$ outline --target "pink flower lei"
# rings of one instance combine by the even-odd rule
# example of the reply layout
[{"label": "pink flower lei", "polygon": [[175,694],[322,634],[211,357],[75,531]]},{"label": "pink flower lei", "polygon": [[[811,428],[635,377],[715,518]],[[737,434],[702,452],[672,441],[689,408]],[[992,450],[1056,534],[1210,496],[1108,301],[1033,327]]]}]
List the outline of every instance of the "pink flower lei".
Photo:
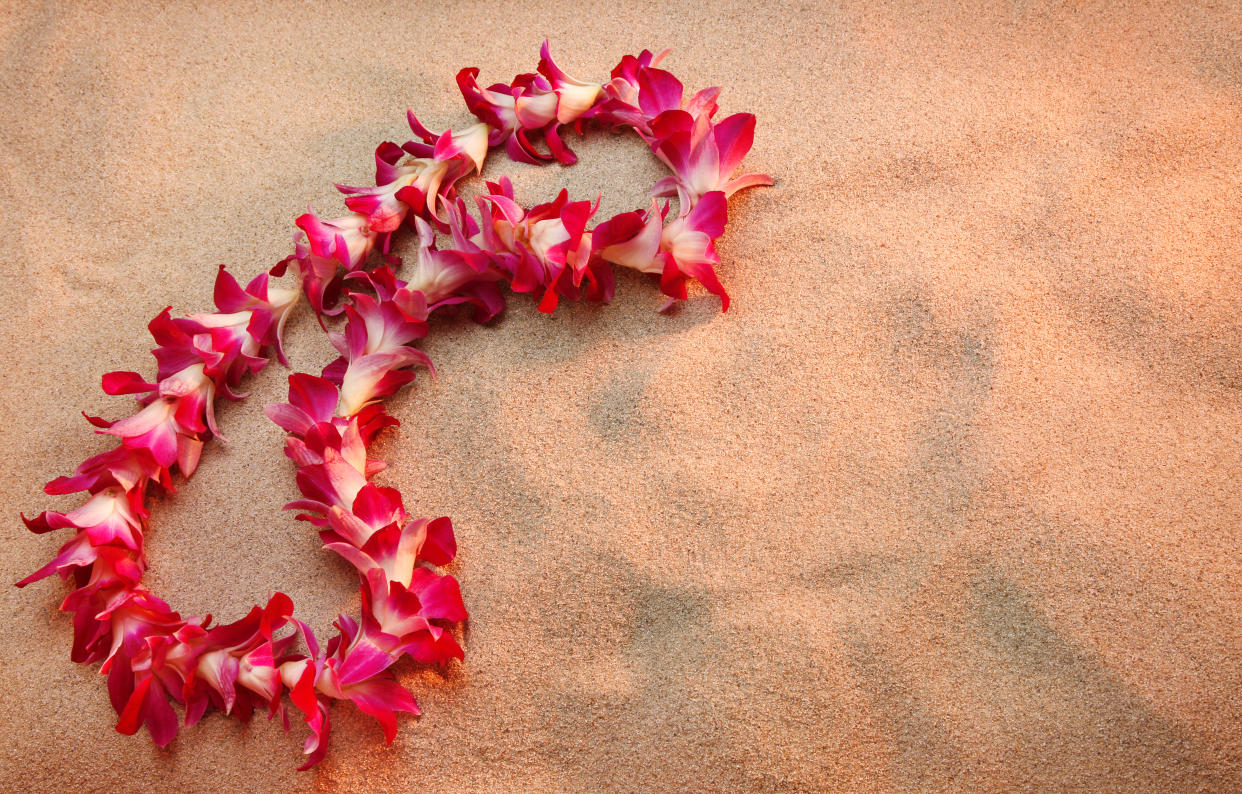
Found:
[{"label": "pink flower lei", "polygon": [[[415,378],[414,367],[432,365],[413,344],[427,334],[429,315],[440,308],[466,303],[479,323],[489,321],[504,308],[499,284],[537,296],[539,311],[552,312],[561,298],[608,302],[614,292],[610,262],[656,276],[669,305],[686,298],[691,279],[729,303],[717,275],[714,242],[725,231],[727,197],[745,187],[774,184],[766,174],[731,176],[752,144],[755,117],[744,112],[716,121],[718,88],[705,89],[687,99],[677,78],[656,67],[666,53],[625,56],[604,84],[573,79],[554,63],[544,42],[537,71],[481,89],[473,67],[456,75],[463,98],[480,122],[460,132],[431,133],[410,113],[409,124],[418,140],[376,148],[376,187],[339,186],[350,214],[326,221],[309,212],[296,220],[295,252],[271,270],[274,277],[292,271],[319,317],[345,314],[343,331],[328,334],[340,355],[319,375],[291,374],[288,402],[266,406],[267,416],[289,433],[285,443],[303,498],[287,505],[318,528],[325,545],[356,567],[361,583],[361,616],[340,615],[326,644],[293,615],[293,602],[281,592],[234,623],[211,626],[211,616],[184,618],[142,585],[148,486],[174,491],[172,471],[191,477],[206,439],[219,435],[212,406],[218,394],[236,401],[242,378],[263,368],[273,347],[282,363],[281,330],[300,290],[274,286],[263,273],[243,288],[221,265],[214,290],[217,311],[174,320],[165,309],[149,325],[158,369],[153,383],[134,372],[111,372],[102,377],[106,394],[138,394],[139,412],[115,422],[86,417],[120,444],[45,486],[47,494],[88,493],[86,503],[68,513],[48,511],[24,522],[35,533],[71,528],[75,534],[46,566],[17,583],[20,588],[55,573],[76,585],[60,608],[74,615],[73,661],[101,662],[120,732],[133,735],[144,723],[157,745],[166,746],[179,730],[173,702],[183,705],[185,725],[196,724],[210,705],[247,722],[257,706],[290,725],[284,694],[309,727],[304,770],[324,757],[329,731],[329,701],[347,699],[379,721],[390,744],[396,735],[396,712],[420,713],[415,701],[390,670],[404,655],[424,664],[464,658],[453,628],[468,618],[456,577],[439,570],[457,555],[450,519],[413,518],[398,491],[370,482],[385,464],[367,457],[367,446],[382,428],[398,424],[380,402]],[[513,161],[575,163],[561,130],[589,123],[636,132],[672,173],[653,187],[653,197],[677,196],[681,212],[669,222],[667,202],[591,224],[599,202],[569,201],[564,190],[550,203],[521,207],[506,176],[477,198],[478,220],[469,214],[454,185],[481,167],[490,147],[503,145]],[[389,242],[403,226],[416,230],[419,251],[406,281],[396,277]],[[437,231],[451,239],[451,247],[436,247]],[[375,253],[384,263],[366,270]]]}]

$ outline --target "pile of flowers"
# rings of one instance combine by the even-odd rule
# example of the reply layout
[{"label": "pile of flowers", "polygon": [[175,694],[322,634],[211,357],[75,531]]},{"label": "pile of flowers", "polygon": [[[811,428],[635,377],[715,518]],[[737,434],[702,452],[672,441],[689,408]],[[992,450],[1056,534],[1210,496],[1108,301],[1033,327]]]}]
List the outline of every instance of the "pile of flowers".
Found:
[{"label": "pile of flowers", "polygon": [[[462,304],[482,323],[503,310],[501,286],[537,297],[539,311],[552,312],[561,299],[607,302],[613,295],[612,263],[657,276],[668,306],[687,297],[687,282],[696,281],[728,305],[714,243],[725,231],[728,196],[746,187],[773,184],[765,174],[731,176],[752,144],[755,118],[743,113],[716,120],[718,88],[685,96],[681,82],[658,66],[665,53],[624,57],[604,84],[577,80],[555,65],[545,41],[537,71],[482,89],[472,67],[456,75],[466,105],[479,122],[458,132],[432,133],[411,113],[408,121],[417,140],[377,147],[375,187],[339,186],[348,214],[327,221],[309,212],[297,219],[293,254],[271,269],[271,276],[295,273],[302,290],[274,286],[263,273],[243,288],[221,265],[214,288],[217,311],[174,320],[166,309],[149,324],[158,369],[153,383],[132,371],[104,375],[105,393],[138,395],[139,411],[115,422],[86,417],[119,444],[45,486],[47,494],[87,493],[86,503],[67,513],[47,511],[25,522],[34,533],[71,528],[74,534],[50,563],[17,584],[21,587],[55,573],[75,584],[60,608],[74,615],[74,662],[101,662],[121,733],[133,734],[144,724],[161,748],[176,736],[179,720],[172,704],[182,705],[185,725],[193,725],[211,706],[246,722],[258,707],[288,723],[292,713],[308,725],[305,770],[326,752],[331,700],[348,700],[379,721],[390,744],[396,734],[396,712],[419,713],[412,695],[397,683],[391,667],[405,656],[426,664],[464,658],[455,632],[467,616],[457,579],[442,570],[457,554],[450,520],[414,517],[397,491],[371,482],[385,464],[367,457],[367,446],[384,427],[398,424],[381,402],[432,364],[414,344],[426,335],[431,313]],[[213,407],[217,395],[236,400],[242,378],[263,368],[273,350],[282,362],[281,331],[302,291],[326,328],[328,318],[345,315],[342,329],[328,334],[340,356],[318,375],[291,374],[288,402],[266,406],[268,417],[289,433],[285,444],[302,498],[287,505],[318,529],[325,546],[357,568],[362,610],[357,619],[341,614],[325,642],[293,615],[293,602],[281,592],[234,623],[212,626],[210,616],[184,618],[142,585],[148,491],[174,491],[173,473],[191,477],[205,442],[218,434]],[[523,208],[505,176],[476,197],[477,220],[456,192],[457,182],[481,169],[489,148],[503,146],[513,161],[575,163],[563,131],[588,124],[634,131],[672,172],[654,186],[652,206],[594,223],[599,201],[570,201],[564,190],[553,201]],[[404,228],[417,234],[417,259],[399,279],[391,240]],[[670,204],[657,199],[676,196],[680,211],[670,220]],[[452,244],[437,247],[437,233]]]}]

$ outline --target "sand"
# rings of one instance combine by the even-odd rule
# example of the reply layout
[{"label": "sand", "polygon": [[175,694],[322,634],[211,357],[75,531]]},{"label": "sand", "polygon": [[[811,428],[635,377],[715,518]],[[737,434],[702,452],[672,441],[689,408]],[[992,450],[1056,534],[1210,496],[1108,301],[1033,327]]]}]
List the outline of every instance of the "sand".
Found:
[{"label": "sand", "polygon": [[[566,306],[546,318],[523,296],[491,328],[443,321],[426,346],[440,370],[391,402],[403,425],[378,445],[391,466],[380,481],[400,488],[419,514],[453,516],[462,554],[455,567],[470,611],[465,663],[442,671],[397,668],[426,711],[386,747],[376,724],[345,704],[334,709],[331,753],[315,771],[297,774],[303,732],[212,715],[161,752],[145,735],[119,736],[97,666],[73,665],[59,581],[0,590],[0,791],[572,791],[1237,790],[1242,787],[1242,320],[1242,12],[1236,4],[900,4],[656,4],[581,1],[575,4],[199,3],[197,8],[118,3],[6,4],[0,11],[0,209],[5,287],[0,480],[6,512],[0,582],[13,582],[44,563],[67,536],[27,534],[16,514],[76,506],[39,488],[105,446],[78,411],[118,418],[129,404],[97,390],[106,370],[153,371],[144,324],[161,309],[206,310],[217,263],[249,277],[288,254],[292,219],[310,203],[327,213],[340,206],[330,182],[366,183],[378,141],[404,138],[407,106],[435,129],[468,121],[452,75],[475,64],[489,83],[533,68],[544,36],[570,74],[603,78],[621,54],[671,46],[668,66],[690,86],[722,85],[724,112],[753,111],[760,123],[746,169],[772,173],[778,186],[737,195],[720,249],[731,311],[701,292],[669,317],[647,279],[623,274],[612,306]],[[280,432],[259,408],[282,397],[286,372],[276,364],[252,380],[253,398],[220,412],[227,443],[212,444],[194,481],[154,506],[148,584],[180,611],[231,620],[279,589],[317,629],[357,606],[353,573],[279,507],[297,494]],[[636,208],[662,170],[636,140],[599,134],[577,143],[579,167],[534,169],[492,157],[487,174],[512,173],[523,201],[605,192],[604,213]],[[288,328],[294,365],[315,371],[332,353],[304,310]]]}]

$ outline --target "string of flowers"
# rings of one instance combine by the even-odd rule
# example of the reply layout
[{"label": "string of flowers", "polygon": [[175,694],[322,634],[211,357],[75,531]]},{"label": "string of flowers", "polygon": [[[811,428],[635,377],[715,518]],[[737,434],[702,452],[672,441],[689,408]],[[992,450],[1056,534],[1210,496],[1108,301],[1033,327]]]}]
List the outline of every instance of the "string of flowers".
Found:
[{"label": "string of flowers", "polygon": [[[167,308],[150,323],[158,372],[153,384],[134,372],[112,372],[102,378],[106,394],[139,394],[140,411],[116,422],[86,417],[120,444],[44,487],[48,494],[88,493],[87,502],[69,513],[46,511],[25,523],[34,532],[73,528],[75,534],[47,565],[16,584],[21,587],[55,573],[76,585],[60,607],[74,615],[74,662],[101,662],[121,733],[132,734],[145,724],[157,745],[166,747],[179,729],[173,702],[183,705],[185,725],[195,724],[210,706],[248,721],[257,707],[289,724],[285,693],[309,728],[303,770],[320,761],[327,748],[330,700],[349,700],[379,721],[390,744],[396,735],[396,712],[420,713],[412,694],[397,683],[391,668],[403,656],[425,664],[465,658],[452,628],[468,618],[456,578],[438,569],[455,559],[456,543],[449,518],[414,518],[397,490],[370,482],[385,464],[368,458],[366,448],[383,428],[398,424],[381,403],[432,363],[413,343],[426,336],[432,311],[465,304],[479,323],[492,319],[504,308],[500,285],[537,296],[539,311],[552,312],[560,299],[609,301],[615,288],[609,262],[657,276],[668,305],[687,297],[687,282],[696,280],[728,306],[728,297],[715,272],[715,241],[725,231],[727,196],[745,187],[773,184],[765,174],[730,177],[752,144],[755,118],[741,113],[714,122],[719,88],[709,88],[685,99],[681,82],[657,65],[666,53],[625,56],[605,84],[576,80],[555,65],[544,42],[537,71],[482,89],[472,67],[456,75],[463,98],[479,122],[459,132],[431,133],[410,113],[408,123],[418,140],[377,147],[375,187],[338,186],[350,213],[328,221],[308,212],[297,219],[293,254],[271,270],[272,277],[294,272],[319,319],[345,314],[344,330],[328,334],[340,356],[318,375],[291,374],[288,401],[264,409],[289,434],[285,444],[302,498],[287,505],[318,529],[325,546],[352,564],[360,576],[360,619],[340,615],[326,644],[293,615],[293,602],[281,592],[236,622],[211,627],[211,616],[183,618],[142,585],[148,487],[175,491],[172,474],[193,475],[204,442],[219,434],[213,408],[217,394],[236,401],[242,378],[263,368],[273,347],[282,364],[281,332],[300,290],[274,286],[263,273],[243,288],[221,265],[214,289],[217,312],[172,319]],[[522,208],[507,177],[486,184],[487,192],[477,197],[477,222],[456,192],[456,183],[481,169],[489,148],[503,145],[513,161],[576,163],[561,134],[568,125],[580,133],[586,124],[635,131],[672,173],[655,185],[650,209],[620,214],[589,228],[599,202],[570,201],[564,189],[552,202]],[[404,281],[393,270],[401,261],[389,253],[394,233],[411,226],[418,236],[417,256]],[[675,195],[681,208],[675,219],[655,199]],[[452,245],[436,247],[437,232]]]}]

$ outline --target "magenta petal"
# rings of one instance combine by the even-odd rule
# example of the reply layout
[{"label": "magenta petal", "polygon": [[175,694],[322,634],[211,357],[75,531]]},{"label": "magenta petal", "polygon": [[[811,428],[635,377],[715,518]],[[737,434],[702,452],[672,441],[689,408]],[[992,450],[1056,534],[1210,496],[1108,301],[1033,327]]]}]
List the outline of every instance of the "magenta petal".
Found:
[{"label": "magenta petal", "polygon": [[379,679],[351,686],[346,693],[359,709],[378,720],[383,728],[387,744],[391,744],[395,738],[397,726],[394,711],[401,711],[418,715],[420,710],[412,695],[393,680]]},{"label": "magenta petal", "polygon": [[152,737],[158,747],[165,747],[175,738],[178,728],[177,718],[162,687],[158,686],[152,686],[147,693],[143,709],[143,718]]},{"label": "magenta petal", "polygon": [[703,195],[695,205],[686,218],[686,225],[691,229],[703,232],[713,239],[720,237],[724,232],[727,221],[727,205],[725,194],[720,191],[712,191]]},{"label": "magenta petal", "polygon": [[214,289],[214,302],[220,311],[226,313],[237,312],[254,304],[255,296],[247,293],[240,285],[232,275],[227,272],[224,265],[220,265]]},{"label": "magenta petal", "polygon": [[352,512],[361,520],[374,528],[382,527],[392,522],[403,511],[400,492],[391,488],[381,488],[369,483],[360,489],[353,503]]},{"label": "magenta petal", "polygon": [[301,409],[285,403],[267,404],[263,410],[270,420],[288,432],[303,436],[314,424],[308,415]]},{"label": "magenta petal", "polygon": [[717,123],[712,131],[719,154],[719,177],[725,178],[735,170],[745,155],[752,147],[756,122],[755,115],[747,113],[740,113],[728,117]]},{"label": "magenta petal", "polygon": [[457,549],[450,519],[446,517],[440,517],[428,523],[426,529],[426,538],[419,553],[420,557],[435,565],[446,565],[455,558]]},{"label": "magenta petal", "polygon": [[593,249],[599,251],[611,245],[631,240],[644,230],[645,226],[644,212],[638,211],[632,211],[625,213],[619,214],[597,225],[593,231],[592,242]]},{"label": "magenta petal", "polygon": [[426,664],[434,664],[444,662],[454,658],[464,659],[464,653],[450,632],[444,631],[437,637],[432,637],[430,632],[420,632],[414,637],[405,642],[403,647],[404,651],[417,661]]},{"label": "magenta petal", "polygon": [[328,740],[330,733],[330,722],[327,709],[322,703],[316,702],[316,713],[314,717],[306,719],[311,732],[304,745],[304,752],[307,756],[306,762],[297,771],[306,771],[320,762],[326,754]]},{"label": "magenta petal", "polygon": [[730,304],[730,299],[719,280],[711,263],[705,262],[692,262],[679,265],[681,270],[687,275],[696,279],[711,293],[720,297],[722,301],[722,311],[727,312]]},{"label": "magenta petal", "polygon": [[153,739],[162,748],[172,741],[177,731],[177,723],[176,716],[168,701],[163,689],[155,680],[153,676],[148,675],[139,684],[132,693],[121,715],[116,728],[118,732],[129,735],[135,733],[141,724],[146,723]]},{"label": "magenta petal", "polygon": [[41,534],[57,529],[77,526],[63,514],[52,511],[45,511],[32,519],[26,518],[24,514],[19,515],[29,530],[35,533]]},{"label": "magenta petal", "polygon": [[350,650],[337,670],[340,685],[344,688],[372,678],[390,667],[395,660],[393,656],[384,652],[370,642],[363,639]]},{"label": "magenta petal", "polygon": [[271,597],[268,604],[265,608],[260,623],[260,634],[271,640],[274,631],[285,625],[292,616],[294,605],[291,598],[282,592],[276,592]]},{"label": "magenta petal", "polygon": [[665,111],[680,108],[684,89],[682,83],[669,72],[654,68],[646,68],[639,71],[638,76],[640,109],[649,117],[653,118]]},{"label": "magenta petal", "polygon": [[574,153],[561,139],[557,127],[554,125],[548,127],[545,133],[545,140],[553,157],[560,163],[567,166],[577,164],[578,158]]},{"label": "magenta petal", "polygon": [[127,665],[114,665],[107,673],[107,685],[111,704],[118,715],[122,714],[134,689],[133,672]]},{"label": "magenta petal", "polygon": [[327,380],[303,373],[296,373],[289,376],[290,392],[289,390],[290,404],[303,410],[315,422],[329,421],[335,414],[338,396],[337,388]]},{"label": "magenta petal", "polygon": [[133,735],[142,723],[142,711],[143,703],[153,681],[152,676],[147,676],[131,691],[130,696],[124,708],[121,712],[115,730],[125,735]]},{"label": "magenta petal", "polygon": [[468,616],[461,598],[459,585],[455,577],[448,575],[438,575],[424,568],[417,568],[413,573],[411,585],[409,589],[417,595],[422,605],[424,616],[430,619],[440,619],[452,621],[465,620]]},{"label": "magenta petal", "polygon": [[137,372],[118,371],[105,374],[102,379],[102,387],[104,392],[110,395],[115,395],[152,392],[156,389],[156,385],[145,381]]},{"label": "magenta petal", "polygon": [[186,696],[185,717],[184,723],[186,727],[191,727],[197,724],[205,714],[208,706],[210,705],[208,697],[201,690],[197,696],[193,697]]}]

